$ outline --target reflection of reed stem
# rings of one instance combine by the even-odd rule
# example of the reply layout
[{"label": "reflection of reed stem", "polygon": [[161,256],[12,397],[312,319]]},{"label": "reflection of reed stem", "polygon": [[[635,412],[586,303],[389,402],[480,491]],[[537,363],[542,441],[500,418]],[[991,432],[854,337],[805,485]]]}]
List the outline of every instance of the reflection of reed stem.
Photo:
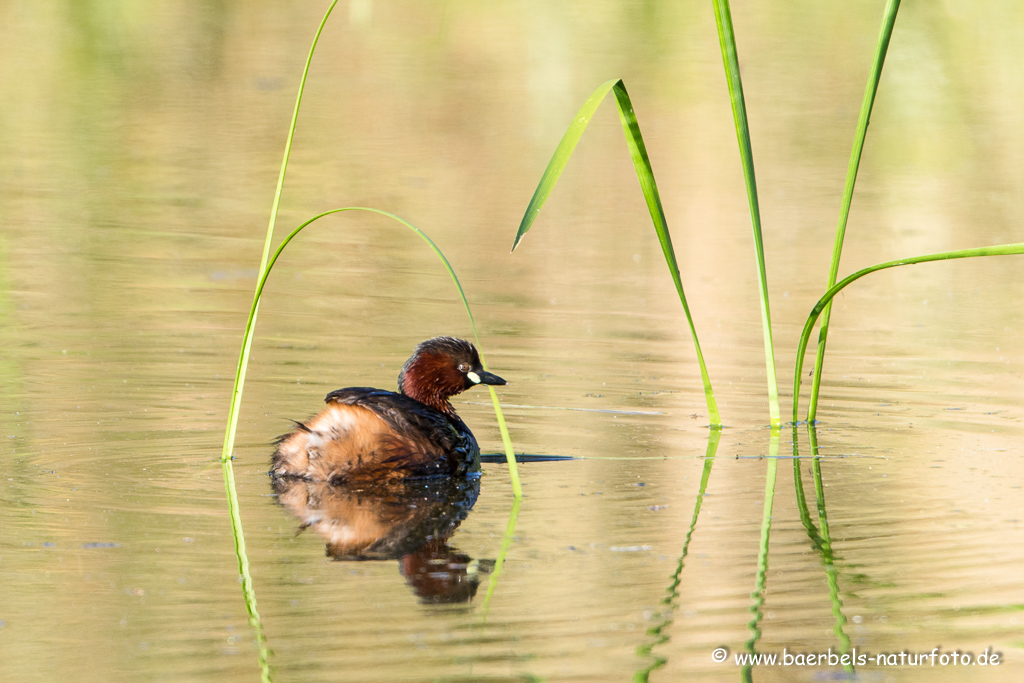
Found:
[{"label": "reflection of reed stem", "polygon": [[794,481],[796,500],[801,520],[816,551],[822,553],[823,542],[810,515],[801,475],[797,428],[795,424],[793,425]]},{"label": "reflection of reed stem", "polygon": [[[838,639],[841,653],[849,652],[851,645],[850,638],[845,634],[844,627],[846,619],[842,612],[842,602],[839,595],[838,576],[827,517],[820,462],[821,463],[817,439],[816,430],[812,424],[808,424],[808,431],[813,457],[812,464],[817,502],[818,518],[821,531],[822,547],[822,561],[825,566],[830,599],[835,623],[833,629]],[[854,670],[852,664],[845,667],[850,673]]]},{"label": "reflection of reed stem", "polygon": [[[842,655],[850,651],[851,641],[844,631],[846,620],[842,612],[843,607],[838,588],[838,573],[835,564],[825,507],[824,496],[816,431],[812,425],[808,425],[808,429],[813,457],[812,463],[817,503],[818,515],[821,532],[816,528],[809,512],[803,487],[800,463],[797,427],[793,427],[794,480],[797,502],[801,520],[815,549],[821,557],[821,562],[826,572],[826,579],[835,623],[833,630],[839,641],[839,650]],[[851,665],[844,665],[845,670],[852,673],[854,669]]]},{"label": "reflection of reed stem", "polygon": [[[488,587],[484,598],[481,603],[480,613],[481,619],[479,626],[482,631],[486,626],[490,605],[490,601],[496,589],[499,577],[508,551],[513,540],[520,507],[522,499],[517,497],[513,499],[513,504],[511,509],[499,552],[488,579]],[[542,679],[526,675],[523,680],[533,681]],[[472,676],[472,663],[470,668]]]},{"label": "reflection of reed stem", "polygon": [[237,493],[234,481],[232,461],[229,459],[222,462],[225,485],[228,500],[230,517],[243,594],[248,616],[248,623],[255,633],[258,652],[258,661],[261,671],[261,682],[271,683],[269,660],[270,652],[263,632],[261,620],[257,607],[256,597],[251,578],[240,514]]},{"label": "reflection of reed stem", "polygon": [[489,612],[490,600],[496,588],[505,558],[513,540],[521,502],[521,498],[514,498],[511,510],[499,553],[488,581],[488,588],[485,596],[481,604],[481,616],[485,623]]},{"label": "reflection of reed stem", "polygon": [[638,658],[653,657],[653,661],[646,667],[637,671],[632,679],[636,683],[646,683],[651,672],[663,666],[667,661],[667,657],[652,655],[653,648],[667,642],[670,637],[663,632],[674,622],[675,601],[678,597],[678,587],[681,582],[681,574],[688,551],[689,543],[694,532],[721,436],[721,427],[713,426],[710,431],[702,475],[691,521],[672,580],[660,604],[664,606],[658,623],[648,629],[646,633],[651,639],[649,643],[639,646],[636,651]]},{"label": "reflection of reed stem", "polygon": [[[780,430],[774,426],[771,431],[766,477],[765,492],[755,589],[751,594],[753,601],[750,610],[753,616],[748,626],[752,636],[745,643],[746,650],[751,654],[755,654],[755,645],[762,635],[759,625],[762,618],[762,609],[765,598],[769,543],[775,484],[777,476]],[[742,669],[741,676],[743,681],[752,681],[752,664],[747,663]]]}]

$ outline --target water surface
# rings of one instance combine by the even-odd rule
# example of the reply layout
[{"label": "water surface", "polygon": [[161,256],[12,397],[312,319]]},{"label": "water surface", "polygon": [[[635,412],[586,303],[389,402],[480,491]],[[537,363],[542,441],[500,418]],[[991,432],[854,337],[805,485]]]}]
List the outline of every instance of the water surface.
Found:
[{"label": "water surface", "polygon": [[[363,204],[395,212],[430,234],[455,266],[473,305],[489,365],[511,383],[500,391],[517,451],[575,459],[521,464],[525,498],[502,554],[513,502],[504,464],[485,464],[475,502],[445,542],[476,583],[470,601],[439,604],[419,594],[400,558],[335,561],[315,528],[302,531],[265,476],[274,437],[314,411],[328,390],[352,385],[391,387],[414,344],[435,334],[471,335],[463,312],[433,254],[401,227],[367,215],[332,218],[297,239],[271,277],[253,350],[234,463],[252,573],[274,681],[738,680],[742,668],[711,661],[715,647],[762,652],[998,650],[1006,663],[984,669],[860,666],[857,680],[1020,680],[1022,665],[1024,318],[1020,257],[917,266],[873,275],[837,299],[817,436],[827,529],[819,516],[807,428],[782,431],[763,601],[754,598],[771,441],[749,221],[711,8],[703,3],[380,3],[352,0],[329,23],[312,69],[281,213],[281,230],[327,208]],[[12,3],[0,11],[0,341],[0,419],[8,469],[0,490],[0,679],[23,681],[259,681],[257,639],[246,618],[218,459],[231,383],[297,79],[323,3]],[[1003,1],[978,14],[968,2],[904,6],[879,93],[850,224],[842,272],[904,256],[1021,240],[1022,159],[1020,7]],[[856,116],[881,13],[881,3],[802,4],[738,3],[734,11],[757,163],[784,415],[797,333],[823,285]],[[514,255],[506,253],[533,187],[572,114],[593,88],[610,77],[624,77],[646,137],[725,427],[694,522],[710,432],[691,343],[612,112],[601,110],[537,224]],[[490,453],[501,445],[485,392],[460,396],[455,406]],[[816,680],[846,676],[842,669],[761,667],[755,680]],[[794,482],[795,455],[810,516],[802,519]]]}]

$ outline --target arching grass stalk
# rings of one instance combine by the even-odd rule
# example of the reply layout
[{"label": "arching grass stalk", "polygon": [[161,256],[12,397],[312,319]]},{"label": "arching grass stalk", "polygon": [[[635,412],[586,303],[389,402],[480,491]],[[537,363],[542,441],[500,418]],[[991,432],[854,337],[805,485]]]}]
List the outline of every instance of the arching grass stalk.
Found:
[{"label": "arching grass stalk", "polygon": [[[798,421],[799,391],[804,357],[811,332],[819,316],[831,300],[849,284],[871,273],[900,266],[939,261],[985,256],[1024,254],[1024,242],[1011,244],[952,251],[891,261],[864,268],[848,276],[832,287],[822,296],[812,309],[806,321],[799,341],[795,363],[793,394],[793,420]],[[815,409],[815,405],[810,405],[808,415]]]},{"label": "arching grass stalk", "polygon": [[771,427],[779,427],[781,422],[770,313],[760,215],[749,128],[739,68],[735,38],[728,0],[712,0],[728,85],[748,199],[756,256],[766,362]]},{"label": "arching grass stalk", "polygon": [[[831,288],[836,282],[847,223],[868,125],[884,62],[901,0],[888,0],[885,10],[870,72],[859,115],[854,144],[849,163],[839,219],[837,226],[826,289]],[[816,417],[816,410],[831,311],[831,302],[825,308],[822,315],[812,384],[808,421],[814,421]]]},{"label": "arching grass stalk", "polygon": [[621,79],[613,79],[604,83],[593,92],[577,113],[558,145],[534,193],[521,221],[512,248],[513,252],[530,228],[551,193],[594,113],[610,90],[614,93],[621,123],[634,167],[671,276],[688,322],[701,373],[711,426],[721,426],[721,420],[691,314],[685,296],[667,222],[648,155],[630,99]]},{"label": "arching grass stalk", "polygon": [[[334,214],[351,211],[362,211],[374,213],[393,219],[411,230],[425,241],[442,262],[448,274],[457,288],[461,300],[468,315],[482,365],[486,370],[487,366],[481,346],[474,318],[464,291],[450,263],[434,242],[421,230],[409,222],[389,212],[373,208],[363,207],[342,207],[320,213],[301,224],[289,233],[275,251],[257,285],[256,292],[246,327],[246,336],[251,337],[259,302],[269,274],[286,246],[304,229],[321,218]],[[504,446],[515,498],[520,500],[522,493],[515,456],[496,392],[489,386],[490,391]],[[245,374],[240,364],[236,378],[236,385]]]},{"label": "arching grass stalk", "polygon": [[[277,217],[293,139],[305,84],[313,55],[321,33],[338,0],[333,0],[326,12],[317,30],[309,50],[301,78],[291,121],[288,131],[285,148],[273,202],[259,269],[259,276],[261,280],[265,275]],[[227,427],[222,450],[221,461],[229,461],[233,450],[239,407],[244,387],[245,371],[248,363],[252,340],[252,325],[247,325],[232,394]],[[251,320],[253,325],[258,314],[259,292],[254,296]]]}]

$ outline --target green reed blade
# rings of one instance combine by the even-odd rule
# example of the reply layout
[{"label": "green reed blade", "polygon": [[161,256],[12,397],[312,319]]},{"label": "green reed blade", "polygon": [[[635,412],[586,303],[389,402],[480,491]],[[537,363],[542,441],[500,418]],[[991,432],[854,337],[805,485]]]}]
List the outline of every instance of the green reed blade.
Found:
[{"label": "green reed blade", "polygon": [[[255,592],[250,574],[232,464],[231,460],[245,375],[252,343],[252,328],[258,313],[259,293],[256,292],[243,340],[233,388],[221,456],[224,484],[229,506],[229,513],[245,603],[249,617],[249,622],[257,637],[258,659],[263,683],[270,683],[269,653],[258,612]],[[325,12],[309,49],[301,78],[289,128],[260,263],[259,273],[262,279],[267,271],[267,264],[293,139],[305,84],[314,52],[323,29],[338,1],[333,0]]]},{"label": "green reed blade", "polygon": [[590,96],[579,110],[557,146],[521,220],[511,251],[514,251],[525,234],[529,230],[554,187],[597,108],[607,94],[621,80],[613,79],[600,85]]},{"label": "green reed blade", "polygon": [[734,119],[749,205],[758,271],[763,333],[764,339],[771,425],[776,428],[781,422],[770,313],[760,214],[750,136],[730,9],[728,0],[713,0],[713,4]]},{"label": "green reed blade", "polygon": [[512,246],[513,252],[535,220],[554,187],[597,108],[610,90],[614,93],[620,120],[634,167],[671,276],[688,322],[700,369],[711,426],[721,426],[720,416],[690,310],[683,289],[678,265],[668,229],[667,222],[649,158],[629,96],[621,79],[614,79],[601,84],[590,96],[578,112],[556,148],[523,216]]},{"label": "green reed blade", "polygon": [[[839,219],[835,235],[827,285],[826,289],[831,288],[836,282],[843,244],[858,171],[869,121],[883,66],[901,0],[888,0],[885,10],[872,64],[859,115],[854,144],[849,163]],[[817,353],[811,391],[809,421],[815,420],[829,324],[831,312],[831,302],[824,309],[821,321]]]},{"label": "green reed blade", "polygon": [[[333,0],[326,12],[317,30],[310,48],[301,78],[291,121],[287,135],[285,149],[277,183],[259,269],[260,278],[265,274],[278,212],[300,106],[306,81],[314,52],[322,31],[338,0]],[[223,444],[221,461],[230,459],[233,448],[239,408],[244,387],[245,371],[249,358],[252,340],[249,327],[244,337],[236,374],[236,378],[232,393],[227,426]],[[258,293],[254,297],[252,317],[254,322],[258,312]]]},{"label": "green reed blade", "polygon": [[[246,338],[251,339],[260,299],[270,272],[285,248],[301,231],[314,222],[326,216],[347,211],[364,211],[379,214],[395,220],[411,230],[425,241],[442,262],[449,276],[457,288],[461,300],[468,315],[483,367],[486,369],[486,362],[480,343],[474,317],[469,306],[465,293],[450,263],[436,244],[421,230],[409,222],[391,213],[378,209],[363,207],[343,207],[322,212],[302,223],[286,236],[268,262],[265,270],[258,282],[245,331]],[[491,394],[504,446],[514,493],[517,499],[522,498],[522,492],[517,465],[509,434],[496,394],[492,389]],[[236,385],[244,379],[244,369],[240,364],[236,374]]]},{"label": "green reed blade", "polygon": [[[1024,242],[1011,244],[944,252],[886,262],[862,269],[843,279],[828,290],[813,307],[806,321],[800,337],[795,363],[793,399],[793,420],[798,421],[799,391],[804,356],[815,322],[832,299],[849,284],[871,273],[900,266],[931,262],[975,257],[1024,254]],[[809,414],[816,407],[809,406]]]}]

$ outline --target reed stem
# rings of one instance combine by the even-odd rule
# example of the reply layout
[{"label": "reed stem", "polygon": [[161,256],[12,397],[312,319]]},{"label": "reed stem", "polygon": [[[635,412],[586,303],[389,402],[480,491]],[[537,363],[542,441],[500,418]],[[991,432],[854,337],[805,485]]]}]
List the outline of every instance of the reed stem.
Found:
[{"label": "reed stem", "polygon": [[750,213],[757,265],[769,400],[769,413],[772,429],[781,426],[781,418],[771,324],[770,308],[759,205],[753,159],[750,133],[740,72],[735,37],[728,0],[713,0],[715,14],[742,165]]},{"label": "reed stem", "polygon": [[[901,0],[888,0],[867,83],[859,115],[855,139],[849,162],[839,219],[835,235],[826,290],[836,283],[843,244],[853,195],[871,113],[887,51]],[[811,423],[815,420],[831,310],[831,301],[824,310],[821,320],[811,393],[810,404],[807,420]]]}]

